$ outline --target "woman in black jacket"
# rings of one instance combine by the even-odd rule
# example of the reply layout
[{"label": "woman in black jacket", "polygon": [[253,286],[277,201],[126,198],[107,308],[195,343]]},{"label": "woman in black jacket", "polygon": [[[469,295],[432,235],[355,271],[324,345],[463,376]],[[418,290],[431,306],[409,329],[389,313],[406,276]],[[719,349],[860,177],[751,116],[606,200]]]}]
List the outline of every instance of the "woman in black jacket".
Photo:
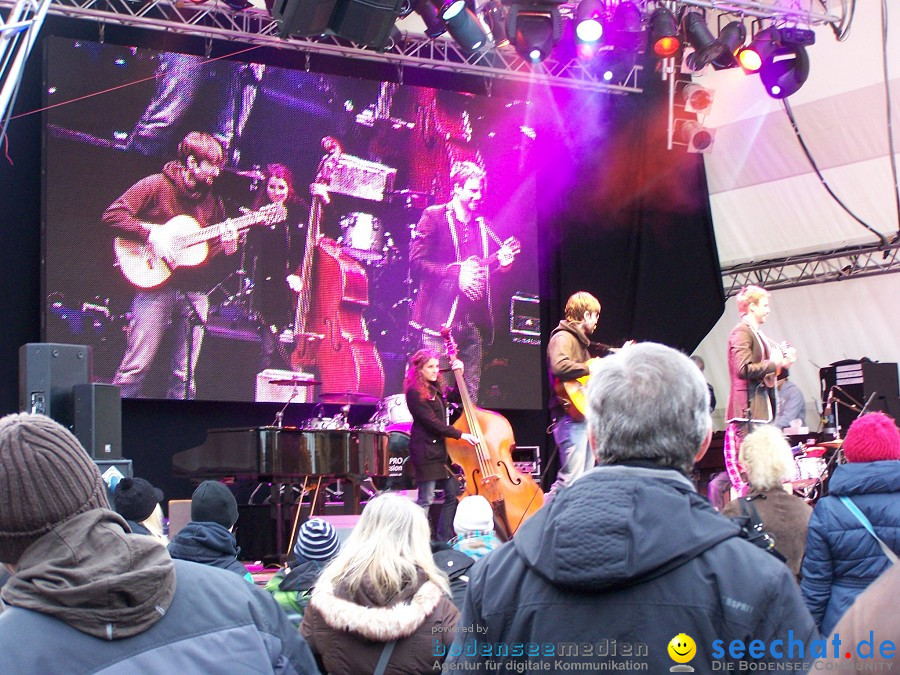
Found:
[{"label": "woman in black jacket", "polygon": [[[410,437],[409,451],[415,472],[418,490],[417,502],[427,513],[434,499],[435,489],[439,484],[444,493],[444,501],[435,535],[436,540],[447,541],[454,535],[452,524],[456,509],[459,485],[450,468],[450,462],[446,447],[445,438],[461,439],[473,445],[477,442],[476,436],[465,433],[448,424],[446,408],[446,396],[440,383],[438,355],[431,350],[421,349],[411,356],[404,383],[404,387],[407,405],[413,420]],[[453,369],[462,372],[463,364],[457,359],[452,365]]]}]

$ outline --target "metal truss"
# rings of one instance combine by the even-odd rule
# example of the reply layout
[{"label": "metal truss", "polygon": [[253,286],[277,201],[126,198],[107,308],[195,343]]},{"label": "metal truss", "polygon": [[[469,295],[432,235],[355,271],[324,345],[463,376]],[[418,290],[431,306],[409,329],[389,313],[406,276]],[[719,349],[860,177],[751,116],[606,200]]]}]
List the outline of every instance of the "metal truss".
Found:
[{"label": "metal truss", "polygon": [[800,256],[793,256],[773,260],[741,264],[721,269],[726,298],[736,295],[743,286],[750,284],[762,286],[769,290],[818,284],[843,280],[851,278],[865,277],[900,272],[900,242],[895,241],[887,245],[850,247],[843,249]]},{"label": "metal truss", "polygon": [[8,5],[9,11],[5,20],[0,15],[0,85],[0,142],[4,138],[8,120],[8,112],[17,93],[22,71],[36,40],[42,24],[52,0],[17,0]]},{"label": "metal truss", "polygon": [[[552,55],[542,63],[533,65],[523,60],[511,49],[493,50],[467,55],[449,38],[430,39],[424,36],[398,33],[383,52],[373,51],[336,36],[329,35],[313,38],[281,37],[279,24],[266,12],[252,8],[237,12],[220,3],[191,4],[180,1],[156,0],[132,2],[128,0],[50,0],[50,14],[105,23],[163,31],[210,39],[219,39],[304,52],[391,63],[397,66],[401,76],[405,67],[425,68],[529,84],[545,84],[583,90],[620,94],[638,93],[642,91],[638,83],[639,66],[635,66],[623,84],[607,84],[585,64],[574,58],[560,59]],[[0,0],[0,8],[12,5],[10,0]]]}]

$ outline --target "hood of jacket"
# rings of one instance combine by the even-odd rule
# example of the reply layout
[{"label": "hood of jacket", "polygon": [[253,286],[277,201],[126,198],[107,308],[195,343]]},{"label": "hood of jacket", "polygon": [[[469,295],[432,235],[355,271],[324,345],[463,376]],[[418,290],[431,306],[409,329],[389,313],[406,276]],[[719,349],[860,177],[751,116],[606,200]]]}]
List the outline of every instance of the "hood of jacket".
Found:
[{"label": "hood of jacket", "polygon": [[407,585],[389,606],[377,606],[370,600],[377,593],[369,593],[363,588],[352,599],[336,592],[331,584],[320,580],[313,591],[310,603],[321,615],[326,624],[335,630],[355,633],[373,641],[384,642],[410,636],[421,626],[437,607],[444,593],[439,587],[429,580],[424,580],[424,573],[419,578]]},{"label": "hood of jacket", "polygon": [[284,578],[278,590],[285,591],[291,591],[304,592],[314,587],[317,580],[325,564],[318,561],[305,561],[292,567],[290,571]]},{"label": "hood of jacket", "polygon": [[175,574],[174,563],[164,547],[153,538],[130,534],[122,517],[110,510],[96,509],[78,515],[62,523],[32,544],[19,559],[16,572],[3,588],[1,597],[5,603],[55,617],[77,630],[102,639],[112,640],[134,636],[147,630],[161,618],[171,604],[175,590]]},{"label": "hood of jacket", "polygon": [[512,542],[527,565],[553,585],[566,589],[593,592],[637,584],[660,576],[692,560],[722,541],[739,536],[739,527],[718,513],[699,495],[686,477],[675,470],[616,465],[598,467],[585,474],[527,521],[517,532]]},{"label": "hood of jacket", "polygon": [[168,546],[170,554],[175,558],[188,560],[208,564],[223,557],[236,558],[240,552],[233,534],[225,527],[217,523],[191,521],[181,529]]},{"label": "hood of jacket", "polygon": [[567,332],[572,334],[579,342],[583,347],[587,348],[590,344],[590,340],[580,329],[577,323],[566,320],[561,320],[556,328],[551,331],[551,337],[555,334],[561,332]]},{"label": "hood of jacket", "polygon": [[829,479],[828,494],[832,496],[851,496],[861,494],[894,493],[900,493],[900,461],[894,460],[885,460],[872,462],[849,463],[837,466]]}]

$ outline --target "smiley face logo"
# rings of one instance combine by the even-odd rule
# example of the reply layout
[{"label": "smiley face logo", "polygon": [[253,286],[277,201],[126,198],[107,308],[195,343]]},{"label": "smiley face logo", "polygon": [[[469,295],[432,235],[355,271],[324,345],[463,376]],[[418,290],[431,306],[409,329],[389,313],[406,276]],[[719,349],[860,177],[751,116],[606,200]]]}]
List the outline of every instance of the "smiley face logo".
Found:
[{"label": "smiley face logo", "polygon": [[693,639],[688,635],[684,633],[680,633],[672,638],[668,644],[667,650],[671,659],[677,663],[682,664],[688,663],[696,654],[696,645]]}]

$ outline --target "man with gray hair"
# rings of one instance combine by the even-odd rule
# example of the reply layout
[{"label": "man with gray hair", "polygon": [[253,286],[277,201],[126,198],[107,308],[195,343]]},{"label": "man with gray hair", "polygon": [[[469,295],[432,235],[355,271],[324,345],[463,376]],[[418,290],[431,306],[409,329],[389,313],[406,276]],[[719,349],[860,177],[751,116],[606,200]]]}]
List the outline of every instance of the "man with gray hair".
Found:
[{"label": "man with gray hair", "polygon": [[792,661],[798,669],[809,656],[808,643],[819,636],[789,569],[780,561],[740,537],[739,526],[717,513],[696,491],[687,474],[710,443],[711,429],[707,388],[703,376],[687,356],[657,343],[632,344],[601,360],[593,372],[588,391],[588,434],[598,463],[520,527],[511,543],[496,550],[472,568],[457,641],[451,646],[447,663],[520,661],[500,670],[550,666],[556,670],[576,670],[610,660],[609,669],[668,672],[671,667],[698,672],[739,669],[738,661],[754,661],[755,668],[766,669],[760,662]]}]

